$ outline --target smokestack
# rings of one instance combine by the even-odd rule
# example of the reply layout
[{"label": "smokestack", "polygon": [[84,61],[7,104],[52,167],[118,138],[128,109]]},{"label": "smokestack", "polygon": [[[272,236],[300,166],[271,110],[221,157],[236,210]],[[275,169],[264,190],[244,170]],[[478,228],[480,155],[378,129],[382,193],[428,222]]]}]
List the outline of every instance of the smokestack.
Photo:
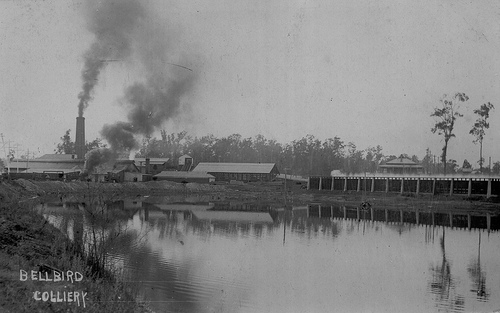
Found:
[{"label": "smokestack", "polygon": [[85,118],[82,116],[80,116],[76,118],[76,123],[75,152],[78,159],[84,159],[86,151],[85,142]]}]

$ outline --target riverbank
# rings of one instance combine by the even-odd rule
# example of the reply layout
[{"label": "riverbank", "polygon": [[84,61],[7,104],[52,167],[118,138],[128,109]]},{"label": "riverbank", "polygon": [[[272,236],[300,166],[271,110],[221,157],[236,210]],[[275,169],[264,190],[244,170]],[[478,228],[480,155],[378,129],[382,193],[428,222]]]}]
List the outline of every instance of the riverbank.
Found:
[{"label": "riverbank", "polygon": [[146,305],[135,300],[135,291],[120,280],[120,273],[103,272],[99,275],[92,274],[88,262],[70,240],[40,215],[32,209],[39,198],[39,194],[25,188],[20,184],[2,182],[0,186],[1,203],[0,208],[0,312],[137,312],[151,312]]}]

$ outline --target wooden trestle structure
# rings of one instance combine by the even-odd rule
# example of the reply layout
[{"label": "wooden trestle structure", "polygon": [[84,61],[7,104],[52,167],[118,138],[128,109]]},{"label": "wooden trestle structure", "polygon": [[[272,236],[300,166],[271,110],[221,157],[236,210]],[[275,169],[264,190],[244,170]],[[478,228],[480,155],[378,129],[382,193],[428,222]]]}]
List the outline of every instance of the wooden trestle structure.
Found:
[{"label": "wooden trestle structure", "polygon": [[312,176],[308,178],[307,190],[322,190],[341,191],[346,192],[350,191],[363,192],[395,193],[434,194],[465,195],[469,197],[473,196],[486,196],[487,198],[500,195],[500,177],[484,177],[434,176],[358,176]]}]

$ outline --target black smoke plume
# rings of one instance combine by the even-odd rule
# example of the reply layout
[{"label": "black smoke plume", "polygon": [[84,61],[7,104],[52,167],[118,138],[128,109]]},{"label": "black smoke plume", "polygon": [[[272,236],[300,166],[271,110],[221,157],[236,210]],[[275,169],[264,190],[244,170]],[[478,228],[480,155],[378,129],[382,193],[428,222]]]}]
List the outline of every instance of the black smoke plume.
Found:
[{"label": "black smoke plume", "polygon": [[84,55],[84,67],[81,75],[83,83],[82,90],[78,96],[79,100],[78,111],[79,117],[83,116],[83,112],[87,108],[92,97],[93,90],[97,83],[100,73],[109,62],[124,59],[130,56],[132,49],[133,32],[137,28],[138,24],[145,16],[145,12],[139,1],[131,0],[109,1],[95,1],[93,0],[86,3],[87,28],[95,37],[94,41]]},{"label": "black smoke plume", "polygon": [[95,149],[90,151],[86,153],[85,157],[84,172],[87,173],[91,173],[96,166],[109,162],[117,158],[117,155],[111,150],[107,148],[98,148],[100,149]]},{"label": "black smoke plume", "polygon": [[138,137],[150,135],[167,121],[181,112],[187,96],[193,89],[196,76],[192,69],[186,66],[191,64],[179,44],[179,35],[174,26],[168,28],[164,17],[158,18],[149,2],[137,0],[124,0],[120,1],[99,1],[88,11],[89,27],[96,36],[96,41],[86,55],[86,64],[84,72],[84,87],[80,97],[80,113],[84,110],[91,98],[92,90],[97,82],[97,77],[106,63],[101,60],[108,58],[127,58],[126,64],[131,65],[136,72],[136,82],[125,88],[123,95],[120,99],[120,103],[128,112],[126,121],[121,121],[111,125],[104,125],[101,134],[115,153],[122,154],[138,147]]},{"label": "black smoke plume", "polygon": [[194,80],[189,74],[176,80],[168,80],[160,78],[151,78],[145,83],[137,83],[127,88],[122,102],[130,109],[127,116],[128,122],[118,122],[112,125],[105,125],[100,133],[108,142],[113,150],[118,151],[129,151],[138,147],[136,135],[149,136],[166,121],[179,113],[182,103],[182,97],[190,91],[193,86]]}]

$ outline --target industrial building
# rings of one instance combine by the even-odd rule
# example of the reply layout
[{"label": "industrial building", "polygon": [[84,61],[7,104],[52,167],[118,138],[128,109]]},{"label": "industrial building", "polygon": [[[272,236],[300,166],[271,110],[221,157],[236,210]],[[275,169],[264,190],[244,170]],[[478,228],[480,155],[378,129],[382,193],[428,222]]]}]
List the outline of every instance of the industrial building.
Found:
[{"label": "industrial building", "polygon": [[113,163],[107,162],[109,163],[101,164],[94,168],[94,172],[89,174],[92,180],[96,182],[138,182],[143,181],[143,175],[137,166],[135,165],[133,160],[118,160]]},{"label": "industrial building", "polygon": [[171,170],[175,170],[170,159],[171,158],[134,158],[135,164],[139,169],[141,173],[155,175],[163,171]]},{"label": "industrial building", "polygon": [[257,181],[270,181],[275,179],[279,172],[275,163],[216,163],[202,162],[197,165],[192,172],[206,173],[214,176],[216,181],[230,181],[232,180],[248,182]]}]

